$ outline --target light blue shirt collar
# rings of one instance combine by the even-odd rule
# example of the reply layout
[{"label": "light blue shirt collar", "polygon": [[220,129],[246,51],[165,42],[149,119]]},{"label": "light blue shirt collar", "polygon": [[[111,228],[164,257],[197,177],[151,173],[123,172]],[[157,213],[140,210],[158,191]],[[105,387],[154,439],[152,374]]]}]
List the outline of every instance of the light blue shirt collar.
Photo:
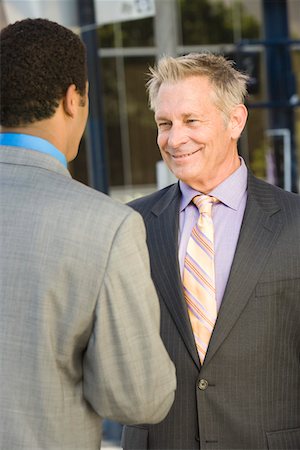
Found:
[{"label": "light blue shirt collar", "polygon": [[38,151],[49,155],[55,158],[67,168],[67,161],[65,155],[49,142],[41,138],[35,136],[18,133],[0,133],[0,145],[12,146],[17,147],[21,147],[26,149]]}]

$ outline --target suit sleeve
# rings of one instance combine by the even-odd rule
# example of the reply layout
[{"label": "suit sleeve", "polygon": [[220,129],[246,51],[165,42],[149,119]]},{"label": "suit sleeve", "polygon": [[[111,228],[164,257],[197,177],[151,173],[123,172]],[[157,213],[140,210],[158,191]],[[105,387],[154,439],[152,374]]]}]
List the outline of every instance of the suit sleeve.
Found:
[{"label": "suit sleeve", "polygon": [[100,291],[95,313],[95,320],[93,332],[89,342],[84,361],[84,395],[99,415],[125,424],[148,423],[156,423],[164,419],[173,402],[176,386],[175,369],[162,342],[159,332],[160,324],[160,310],[155,288],[150,277],[150,268],[143,221],[137,213],[131,211],[119,228],[112,245],[102,287]]}]

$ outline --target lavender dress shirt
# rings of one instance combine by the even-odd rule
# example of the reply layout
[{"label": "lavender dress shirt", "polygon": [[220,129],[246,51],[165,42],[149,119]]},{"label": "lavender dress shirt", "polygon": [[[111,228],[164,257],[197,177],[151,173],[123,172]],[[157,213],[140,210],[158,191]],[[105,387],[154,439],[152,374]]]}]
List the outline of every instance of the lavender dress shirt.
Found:
[{"label": "lavender dress shirt", "polygon": [[[213,190],[209,194],[219,199],[220,203],[213,204],[212,217],[214,225],[215,257],[215,268],[216,296],[218,311],[221,304],[231,268],[239,235],[246,204],[247,196],[247,167],[241,157],[241,165],[236,171]],[[179,261],[181,276],[183,275],[184,260],[188,241],[194,225],[198,219],[199,215],[198,209],[191,201],[194,196],[202,193],[197,191],[181,181],[179,183],[182,195],[180,208],[179,225]]]}]

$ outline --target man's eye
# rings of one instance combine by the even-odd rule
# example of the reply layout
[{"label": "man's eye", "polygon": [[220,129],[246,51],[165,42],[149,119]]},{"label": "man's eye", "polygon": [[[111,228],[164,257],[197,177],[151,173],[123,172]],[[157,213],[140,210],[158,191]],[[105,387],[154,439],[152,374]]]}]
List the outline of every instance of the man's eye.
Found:
[{"label": "man's eye", "polygon": [[170,127],[171,123],[170,125],[170,122],[162,122],[158,123],[158,128],[161,129],[165,129],[169,127]]}]

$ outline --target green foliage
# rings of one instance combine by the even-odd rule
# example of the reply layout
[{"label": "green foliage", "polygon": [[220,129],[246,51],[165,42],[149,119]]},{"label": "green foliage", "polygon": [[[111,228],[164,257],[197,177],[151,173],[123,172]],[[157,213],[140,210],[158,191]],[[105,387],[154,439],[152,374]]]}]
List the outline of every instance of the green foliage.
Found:
[{"label": "green foliage", "polygon": [[265,143],[260,143],[262,144],[258,147],[254,148],[251,152],[251,159],[250,163],[251,169],[256,176],[262,179],[266,179],[266,157],[265,157],[267,149],[266,148]]},{"label": "green foliage", "polygon": [[185,0],[178,0],[181,11],[182,29],[182,35],[183,45],[204,45],[209,44],[232,43],[234,39],[233,28],[234,7],[239,13],[242,38],[250,38],[259,37],[259,24],[254,17],[246,13],[244,5],[239,2],[235,2],[230,6],[221,1],[216,2],[212,2],[208,0],[195,1]]},{"label": "green foliage", "polygon": [[[122,42],[124,47],[138,47],[145,46],[145,47],[154,45],[154,34],[153,25],[154,19],[151,17],[138,20],[130,21],[125,22],[121,23],[122,38]],[[115,46],[114,39],[114,28],[113,24],[109,24],[101,27],[98,31],[100,47],[109,48]]]}]

